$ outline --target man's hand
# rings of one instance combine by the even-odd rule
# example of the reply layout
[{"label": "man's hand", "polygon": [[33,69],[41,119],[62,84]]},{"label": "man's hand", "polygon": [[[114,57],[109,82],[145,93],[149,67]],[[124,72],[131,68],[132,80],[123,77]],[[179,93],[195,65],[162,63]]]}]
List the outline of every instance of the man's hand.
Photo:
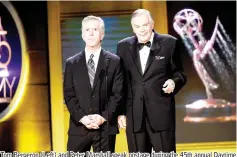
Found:
[{"label": "man's hand", "polygon": [[82,118],[81,119],[79,122],[80,122],[89,129],[97,129],[98,127],[99,126],[95,124],[93,118],[92,120],[89,116],[85,116]]},{"label": "man's hand", "polygon": [[119,117],[118,115],[117,121],[118,119],[119,128],[123,128],[122,129],[126,128],[126,116],[122,115],[120,115]]},{"label": "man's hand", "polygon": [[84,125],[86,125],[84,126],[88,125],[93,122],[89,117],[90,116],[85,116],[81,118],[79,122],[80,122]]},{"label": "man's hand", "polygon": [[165,87],[161,89],[164,91],[164,92],[169,94],[174,91],[175,87],[175,84],[173,80],[172,79],[168,79],[164,84],[163,87]]},{"label": "man's hand", "polygon": [[94,125],[95,123],[98,127],[98,128],[95,129],[98,129],[99,127],[101,125],[106,121],[105,118],[104,119],[101,115],[97,114],[91,114],[93,115],[89,115],[89,117],[92,121],[93,119]]}]

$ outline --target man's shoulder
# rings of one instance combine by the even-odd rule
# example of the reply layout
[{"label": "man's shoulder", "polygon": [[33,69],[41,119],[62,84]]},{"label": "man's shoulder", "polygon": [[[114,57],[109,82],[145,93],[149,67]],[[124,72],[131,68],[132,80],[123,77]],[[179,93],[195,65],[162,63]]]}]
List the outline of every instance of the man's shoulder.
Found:
[{"label": "man's shoulder", "polygon": [[128,44],[132,42],[130,41],[134,41],[136,37],[134,36],[129,36],[131,37],[127,37],[119,41],[118,44]]},{"label": "man's shoulder", "polygon": [[120,58],[120,57],[113,53],[109,51],[104,50],[107,56],[112,60],[119,60]]},{"label": "man's shoulder", "polygon": [[162,41],[170,41],[174,42],[178,39],[173,36],[169,34],[158,34],[157,38],[158,37],[162,39]]},{"label": "man's shoulder", "polygon": [[79,58],[80,58],[82,52],[80,52],[70,57],[66,60],[67,63],[71,63],[71,64],[75,63],[78,59]]}]

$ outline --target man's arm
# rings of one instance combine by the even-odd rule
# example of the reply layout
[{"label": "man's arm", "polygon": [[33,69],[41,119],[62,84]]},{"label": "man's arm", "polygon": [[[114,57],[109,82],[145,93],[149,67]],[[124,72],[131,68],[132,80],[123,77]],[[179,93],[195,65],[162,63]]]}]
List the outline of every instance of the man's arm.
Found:
[{"label": "man's arm", "polygon": [[123,52],[124,48],[122,48],[122,43],[118,43],[117,48],[117,54],[121,59],[121,63],[123,71],[124,77],[124,85],[123,83],[124,91],[124,96],[122,101],[122,105],[119,108],[119,110],[118,115],[119,115],[117,120],[120,128],[126,128],[126,106],[129,105],[131,106],[132,104],[132,89],[131,87],[129,75],[127,70],[126,69],[124,61],[125,56],[122,55],[124,54]]},{"label": "man's arm", "polygon": [[72,116],[74,120],[78,122],[86,115],[82,110],[80,107],[79,103],[80,103],[78,99],[76,98],[76,94],[74,88],[73,79],[72,68],[72,64],[67,60],[65,69],[64,80],[64,85],[63,83],[64,89],[64,97],[65,103],[69,111],[71,116]]},{"label": "man's arm", "polygon": [[113,79],[112,92],[109,98],[108,106],[104,112],[102,112],[102,116],[105,118],[107,118],[107,112],[109,107],[109,119],[105,119],[107,120],[111,120],[113,118],[117,118],[119,107],[124,104],[120,103],[122,102],[123,95],[123,86],[124,78],[120,61],[119,62],[116,68]]},{"label": "man's arm", "polygon": [[119,109],[119,115],[126,115],[126,106],[128,105],[132,105],[132,90],[130,82],[130,77],[129,79],[128,71],[127,71],[125,66],[123,52],[122,53],[123,49],[122,46],[124,46],[120,43],[118,43],[117,48],[117,54],[120,58],[121,60],[121,64],[124,77],[124,81],[123,85],[124,95],[122,100],[122,104]]},{"label": "man's arm", "polygon": [[171,58],[171,63],[172,75],[171,79],[174,81],[175,85],[175,87],[173,93],[175,94],[186,84],[187,80],[186,75],[184,73],[183,67],[180,54],[180,50],[178,41],[176,40],[174,44]]}]

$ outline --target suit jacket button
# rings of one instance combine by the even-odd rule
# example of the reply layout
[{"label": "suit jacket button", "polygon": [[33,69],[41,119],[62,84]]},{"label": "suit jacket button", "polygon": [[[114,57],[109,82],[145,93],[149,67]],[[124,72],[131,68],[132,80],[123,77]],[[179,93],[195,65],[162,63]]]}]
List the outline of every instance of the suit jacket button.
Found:
[{"label": "suit jacket button", "polygon": [[92,95],[92,99],[93,98],[96,96]]},{"label": "suit jacket button", "polygon": [[143,83],[143,87],[145,85],[144,81]]}]

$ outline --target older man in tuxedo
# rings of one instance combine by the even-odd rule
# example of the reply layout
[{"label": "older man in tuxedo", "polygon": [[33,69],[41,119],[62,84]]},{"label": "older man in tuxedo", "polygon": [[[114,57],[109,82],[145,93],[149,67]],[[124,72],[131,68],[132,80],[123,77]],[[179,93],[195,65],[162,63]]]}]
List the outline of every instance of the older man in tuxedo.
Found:
[{"label": "older man in tuxedo", "polygon": [[91,145],[94,152],[105,151],[114,151],[115,145],[115,137],[118,132],[117,124],[118,108],[121,103],[123,86],[123,75],[119,57],[101,48],[101,42],[104,36],[104,22],[100,17],[92,16],[86,16],[82,22],[82,37],[85,42],[85,49],[74,56],[67,59],[64,77],[64,96],[65,102],[70,113],[70,124],[68,134],[68,142],[67,147],[68,151],[85,152],[90,151]]},{"label": "older man in tuxedo", "polygon": [[123,115],[119,116],[118,121],[119,125],[123,128],[126,127],[126,130],[128,146],[130,152],[146,152],[150,153],[152,149],[157,152],[161,151],[166,152],[175,151],[175,102],[174,95],[183,87],[186,82],[186,77],[183,72],[182,64],[180,59],[180,55],[177,46],[177,39],[169,35],[159,34],[154,31],[154,22],[149,11],[144,9],[138,9],[132,14],[131,23],[135,36],[129,37],[122,40],[118,43],[117,52],[118,56],[120,56],[125,69],[125,76],[126,98],[125,100],[126,108],[122,108]]}]

